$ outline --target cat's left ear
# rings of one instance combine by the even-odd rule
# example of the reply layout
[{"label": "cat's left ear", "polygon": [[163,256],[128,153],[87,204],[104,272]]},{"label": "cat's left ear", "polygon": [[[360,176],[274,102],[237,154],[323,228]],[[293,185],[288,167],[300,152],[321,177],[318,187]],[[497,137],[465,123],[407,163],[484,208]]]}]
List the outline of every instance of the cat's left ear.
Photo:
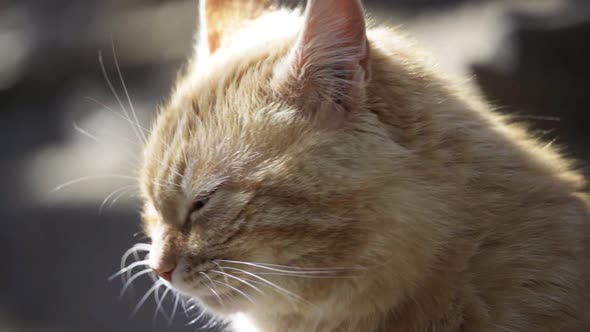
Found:
[{"label": "cat's left ear", "polygon": [[199,35],[197,47],[198,57],[207,57],[215,53],[222,44],[224,38],[238,30],[246,21],[254,19],[276,4],[274,0],[200,0],[199,17]]},{"label": "cat's left ear", "polygon": [[307,99],[313,95],[320,98],[324,101],[331,101],[346,108],[358,97],[361,90],[369,81],[369,46],[366,34],[365,16],[360,0],[308,0],[304,20],[303,28],[298,37],[292,50],[283,63],[278,66],[275,72],[275,82],[285,94],[296,94],[296,97],[303,97]]}]

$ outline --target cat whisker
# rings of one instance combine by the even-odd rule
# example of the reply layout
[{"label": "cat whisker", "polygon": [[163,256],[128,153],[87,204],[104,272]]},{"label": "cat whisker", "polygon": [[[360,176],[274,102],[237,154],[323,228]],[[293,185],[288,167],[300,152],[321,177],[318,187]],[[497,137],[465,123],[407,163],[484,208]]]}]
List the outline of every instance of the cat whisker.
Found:
[{"label": "cat whisker", "polygon": [[238,277],[224,272],[215,270],[211,270],[211,272],[221,274],[225,276],[229,277],[236,280],[249,286],[261,294],[265,296],[266,296],[266,293],[265,293],[257,287],[253,285],[244,279]]},{"label": "cat whisker", "polygon": [[[125,275],[126,276],[122,276],[123,283],[125,283],[131,276],[133,272],[133,270],[128,270]],[[142,259],[140,259],[138,251],[134,251],[132,254],[135,261],[139,261]],[[149,276],[152,280],[153,282],[157,281],[157,278],[155,278],[154,274],[150,274]],[[149,258],[149,253],[148,253],[144,255],[143,260],[146,260],[146,262]]]},{"label": "cat whisker", "polygon": [[198,316],[192,320],[187,323],[186,326],[189,326],[194,324],[200,320],[206,313],[206,311],[202,310]]},{"label": "cat whisker", "polygon": [[142,239],[147,239],[149,238],[145,233],[144,231],[139,231],[134,233],[133,232],[132,237],[137,238],[141,240]]},{"label": "cat whisker", "polygon": [[132,312],[130,316],[131,317],[135,316],[135,315],[139,310],[144,303],[146,302],[150,295],[156,291],[164,284],[164,280],[159,280],[150,288],[140,300]]},{"label": "cat whisker", "polygon": [[[74,129],[83,135],[89,138],[102,145],[106,145],[106,143],[98,138],[98,136],[93,134],[74,123]],[[143,146],[136,142],[125,137],[116,135],[109,133],[110,137],[114,140],[122,141],[131,145],[138,148],[143,148]],[[85,99],[94,103],[96,103],[100,106],[120,116],[120,114],[113,110],[113,109],[93,98],[86,96]],[[135,160],[139,162],[138,150],[126,149],[135,159]],[[122,118],[126,120],[128,119]]]},{"label": "cat whisker", "polygon": [[162,304],[167,295],[171,290],[171,288],[166,286],[165,283],[161,283],[165,288],[165,290],[160,299],[159,296],[158,292],[155,292],[155,299],[156,307],[154,311],[153,320],[154,324],[156,320],[158,312],[161,312],[165,319],[169,321],[170,320],[170,316],[165,312],[162,306]]},{"label": "cat whisker", "polygon": [[225,305],[224,304],[223,300],[219,294],[218,290],[213,281],[206,273],[202,272],[200,272],[200,274],[206,277],[210,282],[214,289],[211,288],[207,286],[211,291],[218,299],[220,304],[223,305]]},{"label": "cat whisker", "polygon": [[172,311],[172,313],[169,320],[168,321],[168,326],[171,326],[177,310],[179,302],[180,294],[178,293],[175,294],[175,299]]},{"label": "cat whisker", "polygon": [[142,133],[141,134],[137,127],[139,124],[133,122],[130,118],[129,113],[124,105],[113,84],[106,70],[102,53],[102,51],[99,51],[99,62],[103,76],[115,98],[119,104],[125,115],[131,124],[132,129],[140,143],[144,143]]},{"label": "cat whisker", "polygon": [[291,292],[286,293],[279,289],[271,285],[270,286],[267,282],[259,281],[261,280],[243,279],[251,283],[261,286],[267,287],[283,296],[284,296],[289,300],[297,302],[311,307],[316,307],[312,303],[305,300],[297,296],[293,296],[290,294]]},{"label": "cat whisker", "polygon": [[242,295],[253,304],[256,304],[256,302],[248,295],[242,291],[237,288],[232,286],[228,284],[217,280],[212,280],[216,283],[218,283],[227,287],[233,290]]},{"label": "cat whisker", "polygon": [[181,306],[186,317],[188,318],[188,312],[194,308],[194,305],[190,307],[187,307],[187,304],[188,300],[186,297],[182,296],[181,297]]},{"label": "cat whisker", "polygon": [[[271,282],[266,279],[255,274],[244,270],[232,267],[224,266],[224,269],[237,271],[253,277],[259,280],[263,283],[287,297],[290,298],[295,299],[305,304],[313,306],[314,305],[302,298],[296,294],[285,289]],[[253,280],[248,280],[251,281]]]},{"label": "cat whisker", "polygon": [[78,132],[83,135],[100,144],[103,144],[103,142],[101,141],[95,136],[91,134],[87,131],[78,126],[79,125],[75,122],[73,122],[73,128]]},{"label": "cat whisker", "polygon": [[[98,138],[98,136],[93,134],[86,130],[82,128],[74,121],[73,127],[77,132],[89,138],[99,144],[107,147],[107,144]],[[113,137],[119,140],[129,143],[138,147],[142,147],[140,145],[126,138],[112,135]],[[140,162],[136,151],[129,149],[125,149],[128,155],[132,155],[136,162]],[[91,100],[98,103],[99,102],[93,99],[89,98]],[[105,105],[99,103],[101,106],[108,107]]]},{"label": "cat whisker", "polygon": [[183,309],[186,317],[189,318],[189,313],[197,308],[197,304],[190,298],[183,296]]},{"label": "cat whisker", "polygon": [[[169,318],[168,314],[166,312],[163,307],[161,307],[155,309],[153,317],[153,323],[155,324],[157,317],[158,312],[161,313],[164,318],[164,319],[168,320]],[[160,297],[160,293],[161,287],[155,292],[154,293],[154,301],[156,305],[160,302],[161,302]],[[153,282],[163,281],[163,285],[166,289],[167,288],[165,280],[159,279],[152,274],[149,276],[155,281]]]},{"label": "cat whisker", "polygon": [[136,261],[140,259],[139,258],[137,254],[138,251],[145,251],[149,252],[151,248],[151,245],[146,243],[136,243],[124,253],[121,259],[120,268],[120,269],[124,269],[129,256],[133,254],[136,260]]},{"label": "cat whisker", "polygon": [[299,278],[318,279],[354,279],[358,277],[359,276],[347,275],[314,275],[313,273],[307,274],[295,274],[291,273],[269,272],[256,272],[255,274],[260,276],[260,275],[283,276],[295,277]]},{"label": "cat whisker", "polygon": [[99,207],[99,214],[102,214],[104,207],[112,197],[121,192],[125,192],[127,190],[136,186],[137,185],[128,185],[114,190],[108,195],[104,199]]},{"label": "cat whisker", "polygon": [[52,193],[56,192],[65,188],[76,184],[81,182],[102,179],[113,179],[132,180],[136,182],[137,178],[132,176],[115,174],[101,174],[97,175],[85,176],[72,180],[68,181],[54,188],[51,192]]},{"label": "cat whisker", "polygon": [[[133,124],[130,120],[121,114],[117,112],[108,106],[90,97],[85,97],[86,99],[95,103],[103,107],[107,110],[119,117]],[[115,137],[118,139],[126,142],[138,147],[143,148],[143,146],[135,142],[123,137]],[[140,162],[141,161],[134,151],[127,149],[126,151],[131,152],[128,154],[133,155],[136,162]],[[160,181],[160,183],[154,181],[155,184],[159,185],[164,187],[164,184],[175,185],[177,184],[166,181]],[[95,136],[90,134],[83,130],[84,129],[78,128],[81,130],[92,138],[93,138],[94,140]],[[163,161],[159,159],[154,159],[157,161],[163,166],[166,166]],[[160,142],[164,143],[168,148],[171,148],[169,144],[160,139]],[[143,127],[140,128],[151,134],[151,131]],[[101,143],[100,140],[96,142]]]},{"label": "cat whisker", "polygon": [[[89,96],[88,96],[83,97],[87,100],[92,102],[102,107],[106,110],[112,113],[116,116],[124,120],[133,126],[138,126],[138,124],[135,123],[130,119],[124,115],[116,111],[111,107],[101,102],[96,99]],[[124,138],[121,137],[121,139],[138,147],[142,147],[143,142],[137,142]],[[144,127],[139,125],[139,127],[140,129],[145,131],[149,133],[151,133],[152,132],[148,129]]]},{"label": "cat whisker", "polygon": [[216,260],[217,262],[221,262],[233,264],[239,264],[256,267],[270,271],[285,273],[296,274],[310,274],[314,273],[323,274],[338,273],[350,271],[362,271],[367,269],[361,267],[357,267],[347,268],[343,267],[325,268],[317,268],[297,267],[281,265],[273,264],[261,263],[249,262],[230,260]]},{"label": "cat whisker", "polygon": [[129,198],[133,197],[133,196],[137,195],[138,191],[136,188],[134,194],[133,188],[127,188],[114,197],[110,204],[109,205],[109,209],[113,210],[112,209],[119,199],[121,199],[124,195],[129,194]]},{"label": "cat whisker", "polygon": [[141,260],[143,261],[138,261],[131,264],[120,270],[108,278],[108,281],[112,281],[113,280],[119,276],[123,275],[126,272],[131,270],[136,267],[144,265],[145,266],[149,265],[148,264],[148,260]]},{"label": "cat whisker", "polygon": [[149,268],[148,268],[138,272],[130,278],[127,281],[124,285],[123,288],[120,293],[119,297],[122,298],[125,293],[133,281],[140,277],[141,276],[151,272],[153,271]]},{"label": "cat whisker", "polygon": [[[111,42],[112,50],[115,66],[125,94],[127,98],[132,115],[135,122],[138,127],[141,128],[134,106],[131,100],[130,95],[123,77],[121,69],[119,63],[117,55],[116,50],[112,36],[111,37]],[[147,143],[147,138],[143,131],[139,130],[144,143]]]},{"label": "cat whisker", "polygon": [[209,320],[210,321],[199,329],[200,330],[207,330],[216,326],[217,325],[217,321],[216,321],[214,316],[210,316]]},{"label": "cat whisker", "polygon": [[[94,103],[102,107],[106,110],[112,113],[116,116],[124,120],[133,126],[139,126],[137,127],[151,135],[151,130],[144,127],[135,123],[130,119],[126,116],[116,111],[111,107],[91,97],[87,96],[86,95],[85,99]],[[143,145],[123,137],[118,138],[133,145],[138,147],[143,148]],[[169,148],[171,148],[170,144],[160,138],[157,140]],[[165,166],[162,160],[156,159],[163,166]]]},{"label": "cat whisker", "polygon": [[[212,263],[216,265],[222,272],[225,272],[222,265],[218,263],[216,262],[218,261],[212,261]],[[228,278],[227,280],[227,275],[224,275],[224,280],[229,283]]]},{"label": "cat whisker", "polygon": [[541,150],[545,150],[551,148],[555,143],[558,139],[559,138],[555,138],[553,139],[542,147]]}]

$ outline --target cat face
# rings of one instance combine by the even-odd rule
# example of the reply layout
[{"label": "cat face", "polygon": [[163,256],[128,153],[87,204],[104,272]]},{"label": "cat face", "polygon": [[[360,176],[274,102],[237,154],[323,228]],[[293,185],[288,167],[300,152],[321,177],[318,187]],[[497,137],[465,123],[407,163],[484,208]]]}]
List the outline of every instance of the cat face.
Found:
[{"label": "cat face", "polygon": [[[151,239],[150,266],[175,289],[195,299],[215,313],[228,314],[263,304],[278,311],[304,308],[326,300],[339,289],[350,286],[350,277],[361,272],[369,229],[364,212],[378,199],[376,189],[383,186],[383,178],[376,169],[390,169],[381,156],[395,150],[375,117],[363,110],[364,86],[369,78],[368,51],[362,9],[356,1],[310,1],[303,19],[295,12],[269,11],[270,1],[203,1],[201,39],[197,49],[198,56],[180,81],[169,103],[161,110],[145,153],[141,182],[145,203],[143,215],[146,232]],[[277,38],[274,34],[260,35],[260,31],[287,23],[293,28]],[[254,37],[260,40],[244,46],[240,39]]]}]

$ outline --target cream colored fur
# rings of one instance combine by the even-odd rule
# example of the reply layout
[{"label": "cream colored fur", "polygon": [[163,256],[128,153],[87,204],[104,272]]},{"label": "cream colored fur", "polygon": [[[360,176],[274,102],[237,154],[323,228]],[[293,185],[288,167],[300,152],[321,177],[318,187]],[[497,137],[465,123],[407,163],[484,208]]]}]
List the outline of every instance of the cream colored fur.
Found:
[{"label": "cream colored fur", "polygon": [[[437,331],[590,331],[590,276],[589,207],[583,178],[552,148],[530,137],[523,128],[494,113],[482,99],[442,76],[398,31],[384,27],[367,31],[368,49],[364,50],[364,24],[347,25],[347,17],[330,17],[330,11],[353,16],[360,8],[356,0],[314,0],[303,17],[298,11],[272,10],[264,0],[264,11],[245,0],[254,10],[246,13],[238,29],[215,34],[215,49],[199,48],[199,56],[191,61],[157,119],[145,155],[141,180],[146,206],[146,231],[158,245],[158,258],[176,263],[171,285],[197,300],[218,319],[230,319],[240,312],[236,326],[247,321],[261,331]],[[266,295],[241,282],[210,272],[216,259],[278,264],[301,268],[344,268],[340,276],[322,278],[259,274],[300,299],[296,300],[263,283],[256,284]],[[312,52],[298,64],[296,53],[304,41],[301,33],[322,5],[332,9],[315,22],[319,40],[301,52]],[[200,272],[243,291],[254,301],[218,284],[225,301],[221,306],[212,301],[208,282]],[[187,217],[194,198],[216,191],[201,214]],[[229,265],[256,275],[265,271],[252,266]],[[350,28],[352,34],[338,34]]]}]

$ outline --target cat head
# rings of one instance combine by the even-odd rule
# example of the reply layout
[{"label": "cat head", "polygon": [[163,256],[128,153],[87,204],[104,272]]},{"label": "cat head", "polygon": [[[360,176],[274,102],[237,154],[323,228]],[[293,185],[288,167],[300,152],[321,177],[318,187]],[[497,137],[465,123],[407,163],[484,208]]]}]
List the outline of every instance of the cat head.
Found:
[{"label": "cat head", "polygon": [[141,184],[145,205],[143,215],[146,233],[152,240],[149,260],[152,268],[175,289],[195,299],[211,311],[222,314],[251,310],[257,305],[269,310],[290,310],[325,301],[351,285],[350,276],[362,270],[370,242],[372,209],[380,204],[379,188],[383,187],[383,170],[391,170],[389,154],[394,150],[376,116],[365,108],[365,90],[370,78],[370,56],[363,10],[359,0],[309,0],[304,13],[275,8],[272,1],[201,0],[200,33],[194,56],[168,102],[160,111],[147,146],[141,176]]}]

